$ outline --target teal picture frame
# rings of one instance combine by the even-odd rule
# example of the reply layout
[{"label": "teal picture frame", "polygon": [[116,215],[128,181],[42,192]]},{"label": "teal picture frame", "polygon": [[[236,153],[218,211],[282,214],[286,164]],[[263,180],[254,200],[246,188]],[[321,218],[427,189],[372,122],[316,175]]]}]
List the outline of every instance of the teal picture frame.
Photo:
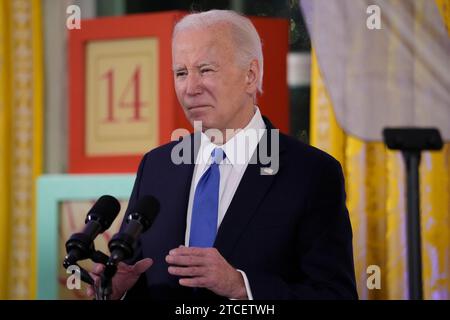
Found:
[{"label": "teal picture frame", "polygon": [[58,261],[58,244],[59,208],[59,204],[65,201],[77,201],[96,200],[101,196],[106,194],[111,195],[119,199],[129,199],[135,179],[135,175],[127,174],[107,174],[86,175],[65,174],[63,175],[44,175],[39,177],[37,181],[37,295],[37,299],[50,300],[54,300],[58,299],[58,284],[57,277],[59,264],[62,268],[62,261]]}]

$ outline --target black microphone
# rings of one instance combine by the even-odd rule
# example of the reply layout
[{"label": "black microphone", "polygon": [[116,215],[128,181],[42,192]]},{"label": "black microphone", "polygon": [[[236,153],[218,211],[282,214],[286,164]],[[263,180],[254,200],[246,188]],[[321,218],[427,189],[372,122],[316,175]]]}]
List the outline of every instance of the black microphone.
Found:
[{"label": "black microphone", "polygon": [[97,235],[103,232],[109,228],[114,220],[117,216],[120,210],[120,202],[115,198],[108,195],[103,195],[96,202],[88,213],[85,220],[85,226],[82,232],[73,234],[65,244],[67,254],[64,261],[64,267],[66,268],[71,265],[76,264],[77,261],[89,258],[94,254],[94,246],[93,242]]},{"label": "black microphone", "polygon": [[125,225],[122,231],[113,236],[113,237],[110,241],[108,246],[111,253],[110,258],[110,262],[115,265],[119,262],[133,257],[136,243],[140,234],[149,229],[158,213],[160,208],[159,202],[155,197],[148,195],[139,200],[135,209],[127,216]]}]

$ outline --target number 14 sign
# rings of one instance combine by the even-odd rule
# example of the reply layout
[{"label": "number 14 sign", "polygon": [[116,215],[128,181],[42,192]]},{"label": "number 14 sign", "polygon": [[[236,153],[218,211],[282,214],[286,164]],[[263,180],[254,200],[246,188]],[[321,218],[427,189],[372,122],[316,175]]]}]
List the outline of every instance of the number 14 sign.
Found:
[{"label": "number 14 sign", "polygon": [[170,141],[172,132],[177,128],[190,128],[178,103],[173,86],[173,80],[171,56],[171,37],[174,24],[185,13],[179,12],[162,12],[156,13],[84,20],[82,29],[69,31],[69,89],[70,99],[69,122],[69,173],[135,173],[143,154],[160,145]]},{"label": "number 14 sign", "polygon": [[106,41],[95,41],[87,44],[87,75],[86,82],[87,86],[86,103],[86,151],[88,156],[105,156],[125,154],[143,154],[158,143],[157,121],[158,113],[158,40],[153,38],[144,38],[140,39],[126,39]]}]

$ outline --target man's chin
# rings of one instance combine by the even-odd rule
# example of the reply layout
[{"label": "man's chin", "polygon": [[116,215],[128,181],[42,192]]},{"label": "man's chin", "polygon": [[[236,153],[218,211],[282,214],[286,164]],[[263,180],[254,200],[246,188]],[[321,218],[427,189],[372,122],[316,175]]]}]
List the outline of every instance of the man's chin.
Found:
[{"label": "man's chin", "polygon": [[193,127],[200,130],[201,128],[203,131],[209,128],[214,128],[214,123],[208,117],[204,116],[190,116],[189,119],[190,122]]}]

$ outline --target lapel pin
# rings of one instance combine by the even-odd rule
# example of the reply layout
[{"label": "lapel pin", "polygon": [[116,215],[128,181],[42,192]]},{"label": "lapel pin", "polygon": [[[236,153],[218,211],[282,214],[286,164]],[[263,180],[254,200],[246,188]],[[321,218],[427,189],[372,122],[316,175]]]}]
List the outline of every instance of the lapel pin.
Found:
[{"label": "lapel pin", "polygon": [[263,174],[268,175],[272,175],[274,170],[270,168],[263,168]]}]

